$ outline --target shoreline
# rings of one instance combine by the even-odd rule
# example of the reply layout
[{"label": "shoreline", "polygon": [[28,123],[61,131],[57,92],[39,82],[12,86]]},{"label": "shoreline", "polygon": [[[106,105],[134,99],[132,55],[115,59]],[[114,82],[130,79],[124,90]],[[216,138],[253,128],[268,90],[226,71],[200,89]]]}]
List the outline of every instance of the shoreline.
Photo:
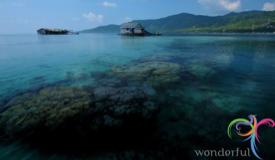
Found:
[{"label": "shoreline", "polygon": [[[189,33],[185,32],[187,33],[161,33],[161,36],[275,36],[275,33],[221,33],[217,32],[213,33],[208,33],[204,32],[198,33],[191,32],[193,33]],[[33,35],[41,36],[34,33],[19,33],[17,34],[9,33],[7,34],[0,34],[0,36],[20,36],[30,35],[35,36]],[[94,34],[111,35],[116,35],[120,36],[119,34],[115,33],[98,33],[95,32],[91,33],[79,33],[79,35]],[[57,35],[46,35],[49,36],[55,36]],[[67,34],[69,35],[65,35],[65,36],[69,36],[72,34]],[[62,36],[63,35],[59,35],[57,36]]]},{"label": "shoreline", "polygon": [[190,36],[275,36],[275,33],[228,33],[214,32],[216,33],[205,32],[197,33],[193,32],[187,33],[188,32],[184,33],[163,33],[163,35],[176,36],[187,36],[185,35]]}]

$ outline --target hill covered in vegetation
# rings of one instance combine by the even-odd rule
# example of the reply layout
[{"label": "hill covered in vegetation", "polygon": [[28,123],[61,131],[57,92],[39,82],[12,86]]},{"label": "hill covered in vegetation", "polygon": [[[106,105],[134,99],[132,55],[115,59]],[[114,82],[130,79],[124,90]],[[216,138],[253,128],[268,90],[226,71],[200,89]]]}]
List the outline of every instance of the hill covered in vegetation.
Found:
[{"label": "hill covered in vegetation", "polygon": [[[235,13],[231,13],[221,16],[210,16],[196,15],[185,13],[169,16],[164,18],[148,20],[135,20],[135,22],[141,23],[148,31],[153,33],[157,32],[169,34],[192,33],[251,33],[255,32],[266,33],[275,33],[275,11],[265,12],[267,11],[248,11],[246,12]],[[93,32],[94,33],[118,33],[120,25],[110,25],[106,26],[102,26],[92,29],[83,31],[81,32],[89,33]]]}]

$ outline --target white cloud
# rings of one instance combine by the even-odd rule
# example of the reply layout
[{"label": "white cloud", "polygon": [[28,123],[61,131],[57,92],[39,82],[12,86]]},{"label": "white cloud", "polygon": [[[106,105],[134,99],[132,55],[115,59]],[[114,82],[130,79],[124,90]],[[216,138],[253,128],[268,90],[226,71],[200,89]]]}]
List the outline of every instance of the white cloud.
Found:
[{"label": "white cloud", "polygon": [[263,9],[265,11],[274,11],[275,9],[275,3],[267,2],[265,4],[264,2]]},{"label": "white cloud", "polygon": [[110,2],[106,1],[105,0],[102,4],[102,6],[109,8],[113,8],[117,7],[117,4],[115,3]]},{"label": "white cloud", "polygon": [[96,14],[92,12],[88,12],[90,13],[84,13],[83,16],[84,18],[91,22],[99,23],[103,22],[104,16],[100,14]]},{"label": "white cloud", "polygon": [[124,21],[128,22],[132,21],[132,18],[128,17],[126,17],[125,16]]},{"label": "white cloud", "polygon": [[205,7],[212,10],[217,11],[235,11],[241,8],[241,0],[198,0],[199,3]]},{"label": "white cloud", "polygon": [[226,10],[230,11],[234,11],[240,8],[241,6],[241,1],[239,0],[234,1],[224,0],[220,0],[221,7],[222,5]]}]

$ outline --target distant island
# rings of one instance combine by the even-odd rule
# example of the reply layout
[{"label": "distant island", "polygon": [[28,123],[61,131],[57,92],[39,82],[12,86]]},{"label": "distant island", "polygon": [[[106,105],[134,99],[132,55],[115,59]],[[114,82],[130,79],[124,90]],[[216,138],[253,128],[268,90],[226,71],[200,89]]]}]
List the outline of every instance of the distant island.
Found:
[{"label": "distant island", "polygon": [[38,29],[37,32],[38,34],[43,35],[64,35],[73,34],[77,34],[79,33],[63,29],[54,29],[44,28],[40,28],[42,29]]},{"label": "distant island", "polygon": [[[149,32],[155,33],[172,34],[195,33],[275,33],[275,11],[247,11],[245,12],[235,13],[231,13],[221,16],[210,16],[196,15],[185,13],[169,16],[164,18],[148,20],[135,20],[131,22],[140,23]],[[80,33],[119,33],[121,25],[113,25],[102,26],[91,29],[80,31]]]}]

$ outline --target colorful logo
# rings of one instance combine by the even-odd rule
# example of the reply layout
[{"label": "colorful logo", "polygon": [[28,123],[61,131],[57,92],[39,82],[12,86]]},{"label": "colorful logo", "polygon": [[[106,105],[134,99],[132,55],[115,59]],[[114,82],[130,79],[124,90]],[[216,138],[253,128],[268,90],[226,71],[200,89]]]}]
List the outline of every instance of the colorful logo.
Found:
[{"label": "colorful logo", "polygon": [[[228,136],[232,139],[232,127],[235,126],[235,130],[238,136],[239,136],[246,139],[243,140],[243,142],[248,141],[250,141],[250,146],[252,153],[253,151],[254,156],[258,158],[258,159],[262,159],[258,154],[257,152],[258,150],[256,142],[260,143],[260,138],[259,133],[258,131],[260,126],[265,126],[263,125],[270,127],[275,127],[275,123],[273,119],[269,118],[264,119],[258,122],[256,117],[255,115],[251,115],[250,114],[249,119],[241,118],[236,119],[231,122],[228,127],[227,132]],[[245,132],[242,131],[245,130]]]}]

